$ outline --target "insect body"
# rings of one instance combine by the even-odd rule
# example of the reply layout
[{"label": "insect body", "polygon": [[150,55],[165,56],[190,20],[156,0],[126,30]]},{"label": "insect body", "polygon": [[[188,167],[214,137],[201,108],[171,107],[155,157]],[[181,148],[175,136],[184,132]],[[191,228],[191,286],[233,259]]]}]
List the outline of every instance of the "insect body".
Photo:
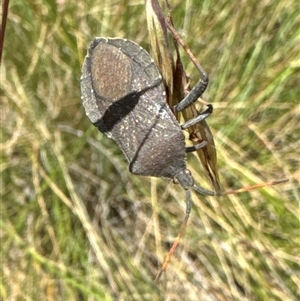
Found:
[{"label": "insect body", "polygon": [[193,186],[194,182],[186,167],[186,156],[185,139],[181,127],[167,103],[163,81],[158,69],[149,54],[140,46],[129,40],[117,38],[96,38],[91,44],[83,68],[83,74],[81,80],[82,101],[87,115],[93,124],[102,132],[117,142],[130,164],[129,168],[132,173],[140,175],[171,178],[177,180],[186,189]]}]

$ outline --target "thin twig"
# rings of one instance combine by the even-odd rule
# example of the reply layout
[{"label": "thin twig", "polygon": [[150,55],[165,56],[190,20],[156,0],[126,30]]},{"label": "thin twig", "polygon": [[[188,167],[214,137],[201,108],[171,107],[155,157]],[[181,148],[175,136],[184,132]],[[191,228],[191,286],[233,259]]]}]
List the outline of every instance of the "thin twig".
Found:
[{"label": "thin twig", "polygon": [[6,25],[7,21],[8,10],[9,4],[9,0],[5,0],[3,1],[2,10],[2,20],[0,32],[0,66],[1,64],[3,49],[5,34]]}]

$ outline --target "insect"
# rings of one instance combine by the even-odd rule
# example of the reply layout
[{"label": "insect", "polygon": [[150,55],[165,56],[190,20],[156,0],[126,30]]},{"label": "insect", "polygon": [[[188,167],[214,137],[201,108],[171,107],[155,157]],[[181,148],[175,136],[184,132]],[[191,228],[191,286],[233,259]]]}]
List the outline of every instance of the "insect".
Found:
[{"label": "insect", "polygon": [[[205,90],[208,83],[208,78],[204,70],[201,71],[202,75],[200,80],[186,97],[171,109],[166,101],[166,94],[163,80],[157,67],[148,52],[138,45],[130,40],[118,38],[96,38],[91,43],[83,67],[81,81],[81,97],[86,114],[92,123],[102,132],[116,141],[129,162],[129,169],[131,173],[139,175],[170,178],[176,183],[180,184],[186,191],[186,213],[182,227],[168,255],[166,260],[157,276],[158,279],[170,260],[187,224],[192,205],[191,193],[190,188],[203,195],[222,195],[250,190],[250,188],[218,193],[205,189],[195,184],[192,176],[186,166],[186,152],[194,151],[206,145],[205,141],[190,147],[186,147],[183,130],[207,118],[213,111],[212,105],[208,105],[208,109],[180,126],[174,115],[188,107],[197,100]],[[255,188],[265,186],[264,184],[255,186]]]}]

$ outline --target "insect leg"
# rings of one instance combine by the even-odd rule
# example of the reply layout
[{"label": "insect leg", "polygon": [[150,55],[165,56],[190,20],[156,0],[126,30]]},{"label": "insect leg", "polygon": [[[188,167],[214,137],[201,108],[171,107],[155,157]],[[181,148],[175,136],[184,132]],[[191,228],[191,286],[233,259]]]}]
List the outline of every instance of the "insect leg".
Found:
[{"label": "insect leg", "polygon": [[206,88],[208,84],[208,78],[204,79],[200,79],[199,81],[184,99],[179,102],[175,107],[174,105],[174,110],[175,112],[179,112],[185,109],[191,105],[202,95]]},{"label": "insect leg", "polygon": [[202,141],[201,143],[188,147],[186,147],[186,152],[191,152],[196,151],[206,146],[207,145],[207,141]]},{"label": "insect leg", "polygon": [[167,23],[168,28],[171,32],[174,38],[179,42],[186,52],[198,70],[201,75],[201,78],[188,95],[175,106],[174,105],[174,110],[175,112],[179,112],[183,110],[188,107],[196,101],[203,93],[205,91],[209,81],[208,75],[204,69],[197,60],[191,51],[185,43],[180,35],[176,30],[170,22]]},{"label": "insect leg", "polygon": [[197,116],[193,118],[186,122],[182,125],[181,126],[182,129],[185,129],[195,124],[196,124],[205,119],[211,115],[213,111],[213,106],[210,104],[208,104],[208,109],[205,111],[201,113]]}]

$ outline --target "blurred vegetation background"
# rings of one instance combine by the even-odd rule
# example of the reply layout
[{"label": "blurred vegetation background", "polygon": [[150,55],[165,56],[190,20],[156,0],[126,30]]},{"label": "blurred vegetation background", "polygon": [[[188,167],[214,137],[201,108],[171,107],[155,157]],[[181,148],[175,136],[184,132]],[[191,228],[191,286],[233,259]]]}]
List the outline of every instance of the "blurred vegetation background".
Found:
[{"label": "blurred vegetation background", "polygon": [[[300,74],[299,41],[299,2],[295,0],[235,1],[185,0],[172,0],[175,26],[210,76],[210,85],[203,97],[214,104],[215,111],[208,121],[215,137],[219,161],[219,170],[224,190],[274,179],[290,178],[289,183],[242,194],[225,197],[203,197],[193,193],[194,206],[186,233],[160,282],[154,283],[154,278],[181,225],[185,208],[185,192],[168,180],[135,176],[129,173],[127,161],[114,142],[98,132],[85,115],[80,99],[80,85],[81,67],[90,41],[96,36],[123,37],[133,40],[149,50],[149,41],[143,0],[89,0],[85,1],[51,0],[11,0],[1,72],[1,250],[2,281],[0,291],[2,300],[295,300],[299,297],[299,123]],[[198,183],[209,188],[197,156],[189,153],[188,166]],[[199,76],[191,61],[182,53],[186,70],[195,83]]]}]

